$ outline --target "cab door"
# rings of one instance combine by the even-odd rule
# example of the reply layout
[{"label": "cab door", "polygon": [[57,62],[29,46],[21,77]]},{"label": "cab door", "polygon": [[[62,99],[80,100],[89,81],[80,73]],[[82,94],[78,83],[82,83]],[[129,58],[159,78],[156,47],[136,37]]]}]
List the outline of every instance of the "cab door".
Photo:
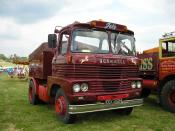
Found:
[{"label": "cab door", "polygon": [[58,72],[60,72],[61,67],[65,65],[66,64],[67,64],[66,58],[66,54],[67,54],[70,41],[70,35],[68,30],[66,30],[62,31],[59,35],[59,43],[56,55],[55,56],[53,59],[52,63],[53,65],[53,76],[57,76],[62,75]]},{"label": "cab door", "polygon": [[171,75],[175,75],[175,37],[170,37],[172,38],[168,38],[160,39],[159,44],[160,44],[159,47],[160,47],[159,50],[159,57],[160,61],[159,68],[159,79],[162,80],[167,76]]}]

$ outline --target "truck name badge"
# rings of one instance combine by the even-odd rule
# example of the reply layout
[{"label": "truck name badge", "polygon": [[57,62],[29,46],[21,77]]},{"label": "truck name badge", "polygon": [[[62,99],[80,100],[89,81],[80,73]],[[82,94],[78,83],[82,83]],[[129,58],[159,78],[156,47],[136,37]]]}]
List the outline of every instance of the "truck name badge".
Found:
[{"label": "truck name badge", "polygon": [[116,25],[112,23],[108,23],[110,22],[106,23],[105,29],[109,29],[116,30]]},{"label": "truck name badge", "polygon": [[99,62],[105,64],[125,64],[125,61],[121,59],[99,59]]}]

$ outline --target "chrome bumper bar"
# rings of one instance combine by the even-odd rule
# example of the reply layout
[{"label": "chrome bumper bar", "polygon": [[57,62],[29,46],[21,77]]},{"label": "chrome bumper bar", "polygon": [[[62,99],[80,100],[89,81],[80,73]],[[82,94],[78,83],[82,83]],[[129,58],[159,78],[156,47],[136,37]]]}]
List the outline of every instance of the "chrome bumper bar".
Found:
[{"label": "chrome bumper bar", "polygon": [[136,99],[132,100],[124,100],[118,103],[119,102],[110,104],[104,103],[89,104],[81,105],[69,105],[69,114],[77,114],[84,113],[93,112],[102,111],[109,110],[118,109],[132,107],[139,106],[143,105],[143,99]]}]

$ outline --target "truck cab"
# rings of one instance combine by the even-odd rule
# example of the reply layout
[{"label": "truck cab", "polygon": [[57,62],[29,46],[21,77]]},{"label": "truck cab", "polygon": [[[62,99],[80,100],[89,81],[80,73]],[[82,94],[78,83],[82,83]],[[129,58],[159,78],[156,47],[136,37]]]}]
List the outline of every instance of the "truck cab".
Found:
[{"label": "truck cab", "polygon": [[147,50],[146,50],[141,54],[138,55],[139,58],[141,58],[140,75],[141,78],[143,78],[143,87],[142,96],[148,96],[151,92],[152,91],[156,91],[159,97],[159,101],[163,108],[171,112],[175,112],[175,64],[175,32],[169,32],[171,33],[167,33],[160,38],[159,41],[159,47],[154,48]]},{"label": "truck cab", "polygon": [[[56,116],[66,123],[74,122],[76,114],[108,110],[120,109],[128,115],[132,112],[133,107],[142,105],[143,101],[140,97],[142,85],[142,80],[139,76],[139,60],[136,56],[134,32],[128,30],[126,26],[102,21],[93,21],[86,23],[82,23],[76,22],[59,30],[56,29],[54,34],[49,34],[48,39],[48,43],[45,43],[29,56],[30,62],[30,69],[29,100],[31,104],[36,104],[39,99],[46,102],[55,103]],[[37,101],[34,100],[36,97]]]}]

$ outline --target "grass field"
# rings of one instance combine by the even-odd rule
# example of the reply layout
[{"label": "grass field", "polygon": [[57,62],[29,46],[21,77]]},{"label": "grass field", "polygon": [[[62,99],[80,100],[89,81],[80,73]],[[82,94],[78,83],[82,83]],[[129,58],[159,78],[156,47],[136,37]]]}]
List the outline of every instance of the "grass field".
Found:
[{"label": "grass field", "polygon": [[22,131],[20,130],[29,131],[60,131],[64,130],[65,131],[105,131],[109,130],[116,131],[120,130],[123,131],[150,131],[154,130],[159,131],[171,131],[175,130],[175,115],[171,113],[164,111],[157,103],[156,105],[156,100],[154,96],[152,96],[145,101],[144,106],[135,108],[133,112],[130,116],[123,116],[115,113],[111,111],[94,113],[79,115],[77,120],[75,124],[68,125],[64,124],[56,119],[54,109],[50,107],[51,106],[46,104],[40,105],[35,105],[37,106],[30,105],[28,101],[27,90],[28,85],[26,81],[24,81],[17,79],[12,79],[5,75],[0,74],[0,130],[5,131],[3,130],[12,131]]}]

